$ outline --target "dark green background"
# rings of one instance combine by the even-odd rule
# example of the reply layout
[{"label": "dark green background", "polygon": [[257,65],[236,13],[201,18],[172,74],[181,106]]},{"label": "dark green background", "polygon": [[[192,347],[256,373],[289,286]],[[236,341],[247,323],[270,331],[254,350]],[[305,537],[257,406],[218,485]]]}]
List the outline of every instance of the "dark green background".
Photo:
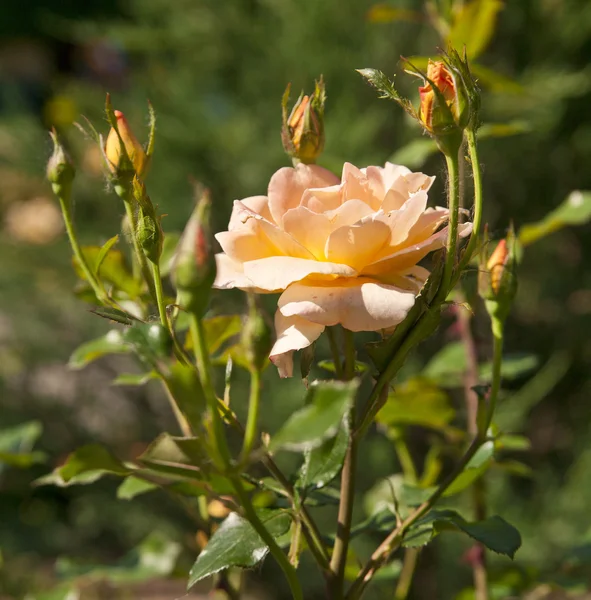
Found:
[{"label": "dark green background", "polygon": [[[154,104],[158,117],[156,152],[148,183],[151,197],[166,216],[165,229],[181,230],[192,206],[191,177],[212,188],[215,228],[224,229],[233,199],[264,193],[271,173],[288,162],[280,145],[280,99],[287,82],[311,90],[314,78],[323,73],[327,85],[326,150],[319,163],[338,172],[345,160],[361,166],[382,163],[421,134],[396,105],[379,99],[354,70],[368,66],[399,74],[398,57],[434,53],[441,40],[425,22],[370,23],[366,17],[372,2],[348,0],[151,0],[68,2],[23,0],[2,5],[0,24],[0,218],[14,205],[50,193],[42,174],[51,146],[45,130],[54,123],[61,127],[77,162],[83,163],[87,145],[73,128],[64,126],[68,112],[87,115],[104,133],[107,129],[101,112],[106,90],[140,134],[147,117],[146,98]],[[573,547],[583,544],[591,533],[590,336],[591,299],[589,226],[559,232],[528,248],[519,276],[520,290],[508,327],[507,346],[511,352],[536,352],[541,364],[558,355],[567,372],[509,427],[530,437],[532,448],[525,460],[533,469],[532,479],[493,473],[490,478],[491,512],[499,513],[519,527],[525,540],[514,567],[543,581],[565,575],[560,565]],[[120,358],[105,360],[79,374],[66,370],[67,357],[78,344],[106,327],[69,293],[74,283],[64,235],[46,245],[29,245],[7,234],[0,235],[0,386],[2,427],[37,418],[45,425],[39,447],[49,453],[49,468],[80,444],[97,440],[123,457],[131,457],[163,428],[174,426],[157,386],[130,390],[109,386],[114,373],[133,368]],[[513,219],[516,227],[541,218],[575,189],[591,190],[591,4],[583,0],[524,0],[510,3],[500,12],[495,37],[479,62],[518,82],[520,91],[482,94],[485,123],[526,122],[527,133],[482,141],[481,148],[485,182],[485,216],[493,236],[500,237]],[[0,473],[0,542],[5,562],[0,569],[0,592],[14,599],[52,579],[52,565],[58,555],[102,562],[114,561],[155,528],[191,545],[191,523],[167,497],[152,495],[131,504],[115,500],[115,482],[68,490],[30,488],[30,480],[48,471],[48,465],[27,471],[5,470]],[[471,581],[468,566],[460,560],[466,544],[452,535],[424,552],[412,598],[452,598]],[[77,179],[76,220],[84,242],[102,242],[117,232],[123,210],[115,195],[105,191],[104,180],[85,170]],[[303,397],[300,382],[281,383],[271,368],[265,376],[264,426],[273,432]],[[359,492],[398,469],[389,443],[377,433],[362,447]],[[97,71],[91,59],[100,44],[107,44],[115,59],[106,71]],[[269,564],[251,577],[275,582],[268,597],[279,597],[282,579]],[[216,311],[231,311],[241,306],[240,294],[216,294]],[[443,330],[437,341],[420,349],[418,364],[451,336]],[[442,176],[442,160],[434,154],[419,169]],[[400,88],[415,99],[417,82],[400,74]],[[309,576],[309,597],[323,597],[314,575]],[[237,407],[242,402],[247,378],[237,376]],[[391,2],[391,6],[422,9],[422,2]],[[442,177],[430,195],[442,204]],[[508,570],[510,561],[493,559],[493,570]],[[375,590],[375,597],[391,598],[391,587]],[[484,350],[486,354],[486,327],[479,327]]]}]

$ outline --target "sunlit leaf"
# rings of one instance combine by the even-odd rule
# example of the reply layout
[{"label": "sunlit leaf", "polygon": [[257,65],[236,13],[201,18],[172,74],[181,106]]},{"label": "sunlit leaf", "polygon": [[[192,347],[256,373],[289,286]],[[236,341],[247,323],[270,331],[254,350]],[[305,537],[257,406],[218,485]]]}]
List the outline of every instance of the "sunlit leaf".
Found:
[{"label": "sunlit leaf", "polygon": [[[124,254],[120,251],[113,248],[109,249],[105,256],[101,256],[102,247],[96,246],[86,246],[82,248],[82,252],[92,270],[98,263],[99,258],[101,259],[100,272],[100,278],[104,281],[112,285],[114,288],[123,292],[131,298],[135,298],[140,295],[143,287],[142,282],[134,278],[132,273],[127,264]],[[85,278],[83,272],[74,258],[74,265],[78,274],[81,279]]]},{"label": "sunlit leaf", "polygon": [[448,497],[459,493],[471,485],[487,471],[493,463],[495,447],[493,441],[488,441],[483,444],[469,462],[463,471],[447,489],[444,493],[444,496]]},{"label": "sunlit leaf", "polygon": [[125,386],[140,386],[144,385],[151,380],[157,377],[158,375],[155,371],[151,371],[147,373],[123,373],[119,375],[113,380],[112,385]]},{"label": "sunlit leaf", "polygon": [[158,488],[156,484],[137,477],[131,474],[130,476],[126,477],[117,489],[117,498],[124,500],[129,500],[135,498],[135,497]]},{"label": "sunlit leaf", "polygon": [[52,484],[62,487],[77,484],[88,484],[96,481],[105,475],[128,476],[132,471],[103,447],[97,444],[91,444],[79,448],[67,457],[66,462],[51,473],[37,480],[36,485]]},{"label": "sunlit leaf", "polygon": [[76,349],[70,357],[68,365],[74,369],[80,369],[95,360],[105,355],[112,354],[130,353],[131,349],[129,345],[125,340],[120,330],[111,330],[105,335],[101,337],[83,344]]},{"label": "sunlit leaf", "polygon": [[36,421],[31,421],[0,430],[0,463],[21,468],[27,468],[34,464],[45,461],[46,455],[42,452],[36,452],[32,451],[35,443],[41,434],[42,430],[42,426],[40,422]]},{"label": "sunlit leaf", "polygon": [[272,451],[282,448],[297,451],[306,450],[317,447],[325,440],[335,435],[345,414],[353,403],[359,383],[358,379],[347,382],[331,381],[315,381],[309,387],[304,407],[292,414],[285,424],[276,435],[272,437],[270,447]]},{"label": "sunlit leaf", "polygon": [[327,440],[318,447],[305,453],[304,463],[300,469],[298,480],[296,486],[304,490],[311,488],[319,489],[325,487],[340,473],[348,446],[349,432],[348,419],[345,417],[342,421],[341,425],[335,437]]},{"label": "sunlit leaf", "polygon": [[515,528],[499,516],[493,516],[481,521],[471,523],[467,521],[454,510],[433,510],[417,522],[406,534],[403,541],[403,545],[413,547],[422,545],[429,542],[434,536],[443,531],[450,530],[461,531],[496,553],[502,554],[512,558],[521,545],[521,536]]},{"label": "sunlit leaf", "polygon": [[99,252],[96,258],[93,270],[95,275],[96,275],[100,278],[101,274],[100,271],[103,263],[107,255],[114,245],[118,243],[119,239],[119,235],[116,235],[111,238],[101,247]]},{"label": "sunlit leaf", "polygon": [[588,222],[591,218],[591,192],[583,191],[573,191],[562,204],[547,215],[540,221],[536,223],[524,225],[519,231],[518,238],[522,246],[526,246],[568,225],[582,225]]},{"label": "sunlit leaf", "polygon": [[418,378],[413,378],[397,386],[394,391],[389,394],[385,404],[376,417],[377,422],[390,426],[405,425],[416,425],[438,429],[445,427],[454,417],[455,411],[451,405],[447,394],[441,389],[429,381]]},{"label": "sunlit leaf", "polygon": [[[211,538],[205,549],[201,551],[189,574],[188,589],[204,578],[230,567],[235,566],[246,568],[253,567],[262,561],[268,552],[268,547],[249,522],[233,511],[222,523]],[[263,509],[256,512],[269,532],[274,538],[278,538],[287,532],[291,523],[291,518],[285,511]]]},{"label": "sunlit leaf", "polygon": [[459,12],[455,15],[453,24],[445,42],[460,52],[465,46],[469,58],[476,58],[485,50],[493,36],[496,24],[497,14],[503,7],[503,2],[499,0],[472,0],[463,4]]}]

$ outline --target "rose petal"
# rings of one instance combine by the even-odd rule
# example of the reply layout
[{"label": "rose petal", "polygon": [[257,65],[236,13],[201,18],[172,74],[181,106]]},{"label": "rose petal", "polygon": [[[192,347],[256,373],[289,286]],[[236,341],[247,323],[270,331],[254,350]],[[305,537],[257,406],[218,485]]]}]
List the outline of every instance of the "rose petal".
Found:
[{"label": "rose petal", "polygon": [[233,259],[242,262],[275,255],[285,255],[309,259],[314,258],[312,254],[287,233],[258,214],[249,209],[240,201],[234,201],[234,213],[239,224],[231,231],[219,233],[215,236],[224,251]]},{"label": "rose petal", "polygon": [[362,201],[353,199],[355,200],[348,200],[341,205],[336,209],[325,213],[330,220],[333,228],[333,231],[342,226],[349,225],[354,225],[366,217],[371,216],[374,212],[369,205]]},{"label": "rose petal", "polygon": [[295,168],[285,167],[277,171],[271,178],[268,189],[269,208],[275,222],[280,223],[283,216],[287,211],[300,205],[304,191],[311,188],[323,188],[338,184],[339,180],[333,173],[319,166],[299,164]]},{"label": "rose petal", "polygon": [[379,210],[382,204],[383,198],[383,192],[378,185],[372,185],[368,179],[365,170],[359,169],[350,163],[343,163],[342,180],[344,187],[344,195],[347,200],[357,199],[363,201],[374,211]]},{"label": "rose petal", "polygon": [[[413,266],[431,251],[444,247],[447,239],[447,226],[445,228],[418,243],[403,248],[363,268],[361,275],[375,276],[381,279],[389,274],[395,273],[399,273],[408,269]],[[472,231],[472,223],[459,224],[458,231],[459,237],[465,237]]]},{"label": "rose petal", "polygon": [[304,206],[300,206],[286,212],[283,217],[283,229],[289,234],[298,242],[313,254],[314,258],[321,261],[325,260],[324,248],[329,235],[333,229],[333,225],[329,219],[325,214],[313,212],[308,208]]},{"label": "rose petal", "polygon": [[244,273],[257,287],[269,291],[281,291],[294,282],[307,278],[317,281],[329,281],[339,277],[349,278],[357,276],[357,271],[347,265],[283,256],[274,256],[257,260],[250,261],[243,264]]},{"label": "rose petal", "polygon": [[324,330],[324,326],[316,324],[296,316],[286,317],[277,311],[275,317],[275,326],[277,339],[270,353],[269,359],[277,366],[281,377],[291,377],[293,373],[293,352],[306,347],[313,343],[321,334]]},{"label": "rose petal", "polygon": [[376,219],[386,224],[389,228],[391,232],[389,243],[389,247],[395,247],[399,245],[407,239],[411,230],[425,210],[428,198],[426,192],[420,191],[409,198],[399,210],[392,210],[386,213],[376,216]]},{"label": "rose petal", "polygon": [[[273,223],[273,218],[271,215],[268,204],[268,196],[253,196],[234,202],[233,208],[228,227],[230,231],[241,225],[250,215],[252,213],[258,214],[268,221]],[[244,211],[245,206],[249,211]]]},{"label": "rose petal", "polygon": [[375,331],[396,325],[404,319],[415,301],[415,294],[395,287],[377,282],[367,278],[341,279],[321,285],[310,283],[299,283],[289,286],[281,296],[278,304],[280,313],[287,317],[298,316],[323,326],[331,326],[339,323],[351,331]]},{"label": "rose petal", "polygon": [[243,271],[242,264],[234,261],[225,254],[215,254],[217,272],[213,287],[221,289],[230,289],[234,288],[245,289],[250,289],[254,288],[253,284],[246,276]]},{"label": "rose petal", "polygon": [[382,222],[369,218],[356,225],[342,227],[331,233],[326,243],[325,253],[327,260],[341,264],[346,264],[358,270],[371,261],[375,255],[388,241],[390,237],[390,228]]},{"label": "rose petal", "polygon": [[301,205],[305,206],[315,213],[324,213],[324,212],[337,209],[343,203],[343,188],[342,184],[321,188],[313,188],[305,191],[302,196]]}]

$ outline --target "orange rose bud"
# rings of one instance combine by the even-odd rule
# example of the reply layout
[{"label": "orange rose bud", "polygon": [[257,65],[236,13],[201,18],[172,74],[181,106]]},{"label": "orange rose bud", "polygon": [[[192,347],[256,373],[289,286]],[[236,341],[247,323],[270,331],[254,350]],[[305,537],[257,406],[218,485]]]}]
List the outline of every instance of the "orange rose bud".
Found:
[{"label": "orange rose bud", "polygon": [[427,77],[437,87],[436,91],[428,80],[424,86],[419,88],[420,99],[419,116],[425,127],[428,131],[436,136],[456,127],[463,129],[467,123],[469,105],[465,97],[463,88],[457,86],[455,75],[443,61],[428,61]]},{"label": "orange rose bud", "polygon": [[497,246],[487,262],[486,267],[490,275],[490,287],[495,294],[499,292],[502,277],[509,254],[506,240],[502,239]]},{"label": "orange rose bud", "polygon": [[287,105],[289,97],[289,85],[284,95],[282,104],[283,114],[282,141],[286,152],[292,157],[300,162],[307,164],[314,164],[324,148],[324,111],[325,95],[324,84],[322,78],[316,83],[315,92],[310,96],[301,94],[288,117],[287,110]]},{"label": "orange rose bud", "polygon": [[125,160],[122,156],[122,143],[126,153],[126,157],[131,163],[135,173],[139,178],[145,173],[148,163],[148,157],[142,145],[135,136],[127,120],[121,111],[115,110],[114,114],[117,120],[117,124],[118,134],[115,128],[111,128],[105,146],[105,152],[109,165],[110,170],[116,175],[126,169]]},{"label": "orange rose bud", "polygon": [[481,264],[479,278],[479,292],[485,301],[487,309],[493,320],[504,321],[509,312],[517,290],[517,279],[516,274],[517,258],[516,253],[517,240],[511,227],[506,238],[500,241],[489,258],[481,257]]}]

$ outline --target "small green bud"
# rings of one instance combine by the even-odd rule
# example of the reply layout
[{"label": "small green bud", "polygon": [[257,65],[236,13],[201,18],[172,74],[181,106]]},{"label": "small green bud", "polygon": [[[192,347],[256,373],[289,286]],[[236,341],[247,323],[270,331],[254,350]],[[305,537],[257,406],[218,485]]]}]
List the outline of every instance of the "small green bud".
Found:
[{"label": "small green bud", "polygon": [[252,370],[261,371],[264,367],[268,360],[269,354],[273,345],[273,330],[264,315],[257,306],[255,295],[249,294],[248,299],[248,305],[249,309],[247,317],[241,336],[241,340],[249,366]]},{"label": "small green bud", "polygon": [[47,165],[46,173],[48,179],[52,185],[53,190],[56,196],[64,198],[69,196],[73,180],[75,176],[75,168],[71,160],[63,146],[59,140],[55,129],[49,133],[54,143],[54,148],[53,153]]},{"label": "small green bud", "polygon": [[205,312],[216,273],[216,265],[213,250],[213,238],[210,225],[210,215],[211,203],[209,195],[206,191],[201,196],[186,226],[178,246],[172,270],[172,278],[178,293],[177,303],[187,310],[200,315]]},{"label": "small green bud", "polygon": [[311,97],[302,93],[288,116],[287,106],[289,99],[290,86],[287,87],[282,100],[282,141],[286,153],[293,158],[305,164],[314,164],[324,148],[325,139],[324,128],[324,106],[326,98],[324,83],[322,77],[316,83],[314,92]]}]

